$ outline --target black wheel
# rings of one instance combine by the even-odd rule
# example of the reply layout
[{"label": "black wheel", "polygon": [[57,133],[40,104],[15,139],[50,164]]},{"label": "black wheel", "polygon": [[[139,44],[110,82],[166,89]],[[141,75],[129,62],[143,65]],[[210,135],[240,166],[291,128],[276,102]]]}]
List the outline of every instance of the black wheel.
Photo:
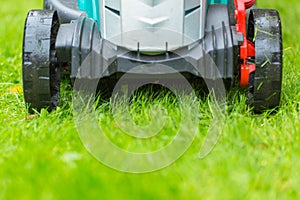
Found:
[{"label": "black wheel", "polygon": [[29,11],[26,21],[23,42],[23,60],[22,64],[23,68],[23,85],[25,102],[28,104],[30,113],[46,108],[50,110],[55,109],[58,105],[60,93],[60,68],[56,61],[55,43],[57,34],[59,27],[59,20],[56,12],[43,10]]},{"label": "black wheel", "polygon": [[253,9],[250,13],[248,25],[248,39],[254,42],[256,52],[255,59],[256,69],[254,73],[250,75],[248,100],[250,105],[257,114],[267,110],[278,108],[280,104],[281,89],[282,81],[282,40],[281,23],[279,15],[276,10],[257,9]]}]

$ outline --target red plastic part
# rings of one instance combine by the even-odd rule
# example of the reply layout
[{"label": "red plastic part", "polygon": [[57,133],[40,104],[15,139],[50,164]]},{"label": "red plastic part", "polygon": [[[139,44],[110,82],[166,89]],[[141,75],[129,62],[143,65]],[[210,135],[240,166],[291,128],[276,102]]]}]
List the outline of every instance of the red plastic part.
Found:
[{"label": "red plastic part", "polygon": [[255,71],[257,65],[253,64],[248,64],[247,60],[248,60],[249,57],[254,57],[255,55],[255,48],[254,44],[250,41],[247,40],[247,18],[246,9],[251,7],[255,4],[256,0],[235,0],[235,8],[236,6],[235,13],[235,17],[237,21],[236,28],[237,28],[237,32],[242,33],[244,37],[244,42],[240,47],[240,58],[242,62],[240,66],[240,86],[245,87],[247,87],[249,82],[249,77],[251,73]]}]

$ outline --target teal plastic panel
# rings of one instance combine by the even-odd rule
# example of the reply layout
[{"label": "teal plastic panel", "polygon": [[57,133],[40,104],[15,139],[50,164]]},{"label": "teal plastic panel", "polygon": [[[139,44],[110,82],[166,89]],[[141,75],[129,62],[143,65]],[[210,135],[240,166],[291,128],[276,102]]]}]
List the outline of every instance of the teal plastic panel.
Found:
[{"label": "teal plastic panel", "polygon": [[227,4],[228,5],[230,0],[208,0],[208,4],[210,5],[211,4]]},{"label": "teal plastic panel", "polygon": [[78,5],[80,9],[86,12],[88,16],[96,21],[97,21],[99,27],[100,24],[100,21],[99,16],[100,18],[99,7],[99,0],[78,0]]}]

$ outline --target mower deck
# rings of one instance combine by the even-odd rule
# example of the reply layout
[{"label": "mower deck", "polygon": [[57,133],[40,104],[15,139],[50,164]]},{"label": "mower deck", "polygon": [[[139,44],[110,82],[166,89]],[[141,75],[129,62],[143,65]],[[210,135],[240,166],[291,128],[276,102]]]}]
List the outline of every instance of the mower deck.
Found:
[{"label": "mower deck", "polygon": [[[259,9],[253,9],[256,0],[235,0],[228,4],[211,4],[204,1],[195,2],[184,5],[184,28],[173,24],[172,20],[177,15],[170,12],[169,18],[145,18],[143,12],[147,12],[152,9],[143,6],[144,11],[138,14],[139,18],[133,22],[137,27],[152,26],[154,29],[125,32],[120,32],[111,21],[106,26],[103,14],[97,17],[98,8],[93,11],[92,7],[83,11],[79,9],[85,7],[79,5],[77,0],[44,0],[44,10],[29,11],[25,26],[23,54],[23,75],[25,100],[30,106],[29,112],[39,111],[43,108],[55,109],[58,105],[59,95],[60,72],[65,71],[69,73],[70,79],[89,79],[94,80],[105,79],[129,72],[137,66],[142,66],[137,73],[141,76],[145,74],[168,74],[168,72],[157,70],[153,72],[151,65],[165,65],[182,74],[189,74],[193,77],[212,80],[220,78],[234,86],[238,82],[241,87],[249,87],[249,105],[257,112],[277,108],[280,102],[282,75],[282,49],[281,24],[278,12],[273,10]],[[117,24],[123,22],[122,27],[129,30],[135,30],[125,19],[121,20],[123,16],[132,17],[130,13],[108,0],[99,5],[105,5],[102,9],[108,19]],[[178,35],[164,31],[159,24],[169,27],[191,36],[190,40],[183,37],[182,42]],[[196,14],[200,13],[199,24],[195,24]],[[109,37],[114,29],[119,36]],[[83,5],[98,6],[98,1],[92,1],[97,3]],[[249,20],[246,12],[250,13]],[[195,25],[197,32],[192,28]],[[155,37],[151,38],[152,31]],[[178,2],[186,2],[183,0],[178,0]],[[205,5],[207,9],[200,7]],[[168,7],[160,7],[164,9]]]}]

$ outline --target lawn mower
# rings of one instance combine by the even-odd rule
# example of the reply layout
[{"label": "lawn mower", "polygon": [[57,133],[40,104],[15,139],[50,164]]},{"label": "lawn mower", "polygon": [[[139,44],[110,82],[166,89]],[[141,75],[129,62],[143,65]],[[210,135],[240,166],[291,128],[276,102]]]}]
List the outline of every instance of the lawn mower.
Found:
[{"label": "lawn mower", "polygon": [[[60,95],[60,84],[62,71],[72,80],[78,78],[106,80],[115,80],[132,68],[140,64],[155,63],[167,64],[186,76],[190,80],[197,78],[204,78],[214,80],[216,75],[210,69],[210,65],[206,65],[201,62],[203,56],[208,55],[212,58],[220,73],[221,77],[229,87],[238,86],[247,88],[248,94],[248,103],[256,113],[278,108],[280,102],[282,75],[282,44],[281,23],[278,11],[269,9],[257,9],[255,0],[44,0],[44,8],[40,10],[33,10],[29,12],[25,23],[23,46],[23,84],[25,100],[29,108],[29,112],[39,111],[44,108],[52,110],[58,106]],[[106,70],[96,64],[90,69],[84,70],[81,65],[87,57],[93,51],[99,52],[100,62],[108,62],[113,59]],[[196,66],[196,70],[182,63],[183,59],[193,59]],[[114,81],[107,81],[107,89],[112,90]],[[141,77],[144,71],[140,71]]]}]

